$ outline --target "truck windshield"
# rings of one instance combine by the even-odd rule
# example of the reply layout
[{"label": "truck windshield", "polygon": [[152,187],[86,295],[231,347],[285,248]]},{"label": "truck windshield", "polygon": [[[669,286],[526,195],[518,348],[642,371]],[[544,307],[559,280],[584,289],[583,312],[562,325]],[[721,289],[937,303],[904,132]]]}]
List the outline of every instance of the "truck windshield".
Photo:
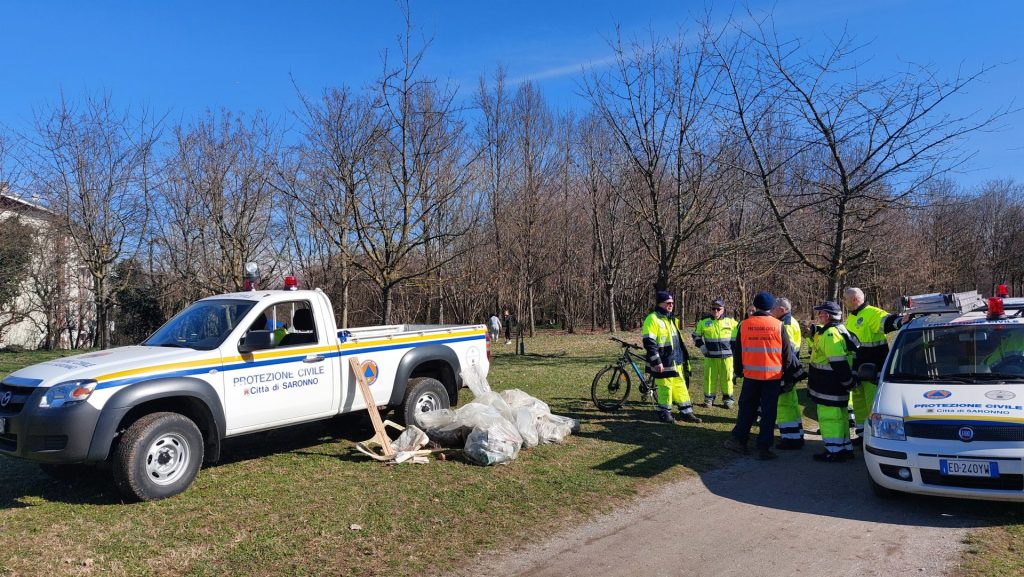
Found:
[{"label": "truck windshield", "polygon": [[895,344],[886,375],[886,381],[917,382],[941,381],[965,383],[1024,382],[1024,325],[1003,323],[999,324],[940,326],[902,332]]},{"label": "truck windshield", "polygon": [[144,346],[177,347],[205,350],[211,350],[220,346],[229,334],[253,306],[254,302],[243,300],[213,300],[196,302],[172,318],[143,343]]}]

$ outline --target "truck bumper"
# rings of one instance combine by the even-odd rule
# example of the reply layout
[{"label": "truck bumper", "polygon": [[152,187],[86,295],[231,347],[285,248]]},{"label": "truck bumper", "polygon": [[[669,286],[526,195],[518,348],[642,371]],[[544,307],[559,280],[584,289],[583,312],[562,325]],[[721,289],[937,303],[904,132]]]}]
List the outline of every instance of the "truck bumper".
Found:
[{"label": "truck bumper", "polygon": [[0,436],[0,454],[45,463],[79,463],[88,461],[89,449],[101,411],[85,402],[66,407],[41,409],[38,405],[45,389],[36,389],[19,410],[15,412],[0,410],[0,418],[4,419],[4,426]]}]

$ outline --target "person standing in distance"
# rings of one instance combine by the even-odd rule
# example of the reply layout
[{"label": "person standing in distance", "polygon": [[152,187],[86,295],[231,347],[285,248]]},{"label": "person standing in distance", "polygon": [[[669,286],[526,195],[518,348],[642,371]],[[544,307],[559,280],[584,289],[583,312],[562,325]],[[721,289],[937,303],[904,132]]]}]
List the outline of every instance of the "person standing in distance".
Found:
[{"label": "person standing in distance", "polygon": [[821,435],[825,446],[825,452],[813,456],[814,460],[833,463],[846,461],[854,458],[846,411],[849,399],[849,392],[854,386],[855,382],[851,367],[857,345],[856,339],[841,324],[842,312],[837,302],[827,301],[814,308],[818,323],[813,333],[808,386],[808,394],[816,403]]},{"label": "person standing in distance", "polygon": [[[780,437],[777,448],[781,450],[794,450],[802,448],[804,444],[804,431],[802,425],[802,417],[797,393],[795,386],[787,391],[780,393],[778,403],[777,421]],[[773,316],[781,321],[786,330],[797,356],[799,356],[802,342],[802,333],[798,322],[793,318],[791,304],[787,298],[782,297],[775,299],[775,305],[771,312]]]},{"label": "person standing in distance", "polygon": [[757,441],[757,458],[763,461],[778,457],[772,450],[776,420],[778,397],[782,389],[784,375],[788,372],[793,374],[799,366],[799,361],[785,328],[780,321],[772,316],[769,311],[774,307],[775,299],[770,293],[761,291],[754,299],[755,313],[740,323],[732,345],[735,375],[742,375],[744,380],[740,396],[737,420],[730,437],[724,444],[727,449],[744,454],[748,451],[747,444],[759,407],[761,412],[761,419]]},{"label": "person standing in distance", "polygon": [[716,390],[721,389],[725,408],[730,409],[734,406],[733,389],[733,367],[731,341],[737,322],[730,317],[724,316],[724,299],[716,298],[711,301],[710,314],[697,322],[692,335],[695,345],[699,347],[704,357],[704,405],[707,409],[712,407],[716,397]]},{"label": "person standing in distance", "polygon": [[653,379],[657,390],[658,404],[657,408],[659,421],[670,423],[675,422],[671,412],[673,404],[678,407],[681,420],[692,423],[702,423],[701,419],[694,414],[684,375],[688,372],[689,360],[674,312],[674,298],[669,291],[656,291],[656,306],[644,321],[642,330],[643,342],[647,357],[647,369]]},{"label": "person standing in distance", "polygon": [[[845,324],[846,329],[859,340],[860,346],[856,351],[852,366],[853,374],[857,374],[861,365],[868,363],[875,363],[876,370],[880,370],[889,351],[889,347],[886,334],[897,330],[902,326],[904,319],[899,315],[891,314],[880,308],[866,304],[864,293],[860,288],[850,287],[844,290],[844,303],[849,311]],[[852,399],[857,437],[853,442],[858,445],[863,442],[863,427],[868,416],[877,391],[877,382],[862,381],[852,390]]]}]

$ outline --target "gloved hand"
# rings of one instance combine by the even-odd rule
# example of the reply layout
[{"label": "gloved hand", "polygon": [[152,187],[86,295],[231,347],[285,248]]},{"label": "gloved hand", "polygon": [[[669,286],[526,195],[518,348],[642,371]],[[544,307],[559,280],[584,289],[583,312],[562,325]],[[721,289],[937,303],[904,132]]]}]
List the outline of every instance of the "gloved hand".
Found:
[{"label": "gloved hand", "polygon": [[795,388],[796,382],[788,379],[783,379],[780,392],[783,393],[787,393]]}]

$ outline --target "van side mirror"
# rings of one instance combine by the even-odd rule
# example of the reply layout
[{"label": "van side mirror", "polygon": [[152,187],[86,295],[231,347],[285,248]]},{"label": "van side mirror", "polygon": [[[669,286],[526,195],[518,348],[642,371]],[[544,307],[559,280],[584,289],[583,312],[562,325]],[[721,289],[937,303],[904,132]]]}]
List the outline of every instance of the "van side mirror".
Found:
[{"label": "van side mirror", "polygon": [[247,332],[239,344],[238,349],[240,353],[247,353],[259,350],[267,349],[273,347],[273,335],[271,331],[263,330],[252,330]]},{"label": "van side mirror", "polygon": [[873,382],[877,380],[878,376],[878,371],[876,365],[873,363],[863,363],[858,369],[857,376],[859,380]]}]

